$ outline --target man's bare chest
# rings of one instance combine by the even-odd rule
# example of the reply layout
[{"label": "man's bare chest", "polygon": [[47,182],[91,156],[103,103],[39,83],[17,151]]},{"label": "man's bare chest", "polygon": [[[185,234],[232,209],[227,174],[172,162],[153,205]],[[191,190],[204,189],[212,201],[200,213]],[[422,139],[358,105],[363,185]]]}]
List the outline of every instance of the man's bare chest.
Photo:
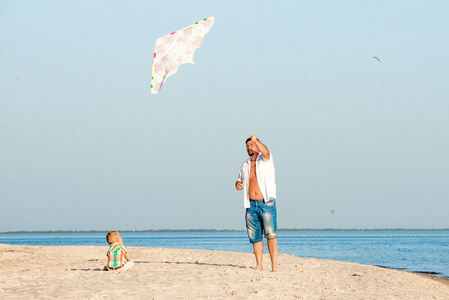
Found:
[{"label": "man's bare chest", "polygon": [[249,171],[250,178],[255,177],[256,175],[256,164],[255,162],[251,162],[250,167],[250,173]]}]

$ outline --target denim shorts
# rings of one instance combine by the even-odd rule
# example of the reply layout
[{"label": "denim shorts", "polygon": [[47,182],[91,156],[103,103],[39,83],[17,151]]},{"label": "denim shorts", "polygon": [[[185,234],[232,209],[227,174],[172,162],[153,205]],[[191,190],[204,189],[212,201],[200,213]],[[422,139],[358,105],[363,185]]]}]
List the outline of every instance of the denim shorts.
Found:
[{"label": "denim shorts", "polygon": [[250,208],[246,208],[246,224],[248,236],[251,243],[257,243],[263,240],[263,234],[267,239],[276,238],[277,236],[277,228],[276,199],[269,199],[271,200],[266,202],[262,201],[250,201]]}]

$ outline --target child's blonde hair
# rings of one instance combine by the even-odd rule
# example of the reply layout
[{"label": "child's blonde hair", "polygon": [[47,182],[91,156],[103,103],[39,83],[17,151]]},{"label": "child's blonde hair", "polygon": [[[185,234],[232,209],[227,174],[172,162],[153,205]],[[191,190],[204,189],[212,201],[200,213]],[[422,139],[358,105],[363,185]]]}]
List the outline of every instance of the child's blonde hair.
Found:
[{"label": "child's blonde hair", "polygon": [[117,231],[111,231],[107,233],[106,238],[106,239],[109,244],[114,244],[112,243],[116,242],[117,237],[119,236],[119,232]]}]

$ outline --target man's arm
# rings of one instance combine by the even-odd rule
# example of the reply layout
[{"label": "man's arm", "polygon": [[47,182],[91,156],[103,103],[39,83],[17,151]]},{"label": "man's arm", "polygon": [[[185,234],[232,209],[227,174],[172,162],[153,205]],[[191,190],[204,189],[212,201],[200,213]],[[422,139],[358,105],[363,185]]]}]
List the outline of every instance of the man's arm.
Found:
[{"label": "man's arm", "polygon": [[253,141],[259,149],[263,156],[266,160],[270,159],[270,153],[266,146],[258,140],[256,135],[254,134],[252,134],[251,137],[251,141]]},{"label": "man's arm", "polygon": [[243,165],[242,166],[239,171],[239,176],[235,184],[236,189],[238,190],[242,190],[244,187],[243,183],[244,179],[242,178],[244,178]]},{"label": "man's arm", "polygon": [[238,180],[239,181],[236,181],[235,185],[237,190],[242,190],[243,188],[243,183],[242,182]]}]

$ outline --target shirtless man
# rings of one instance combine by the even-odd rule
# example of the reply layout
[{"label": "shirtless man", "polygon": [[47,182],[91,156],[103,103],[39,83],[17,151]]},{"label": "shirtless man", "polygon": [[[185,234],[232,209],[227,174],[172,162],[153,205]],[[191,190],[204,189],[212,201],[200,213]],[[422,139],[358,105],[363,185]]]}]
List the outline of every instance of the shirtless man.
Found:
[{"label": "shirtless man", "polygon": [[263,236],[267,237],[268,248],[270,255],[272,266],[272,271],[277,271],[277,230],[276,207],[276,196],[275,173],[273,159],[272,155],[265,145],[260,142],[254,134],[246,140],[246,149],[250,158],[244,162],[240,169],[238,180],[235,184],[237,190],[244,190],[244,207],[246,210],[246,224],[248,236],[250,241],[253,245],[254,252],[257,264],[256,269],[263,270],[262,258],[263,256]]}]

